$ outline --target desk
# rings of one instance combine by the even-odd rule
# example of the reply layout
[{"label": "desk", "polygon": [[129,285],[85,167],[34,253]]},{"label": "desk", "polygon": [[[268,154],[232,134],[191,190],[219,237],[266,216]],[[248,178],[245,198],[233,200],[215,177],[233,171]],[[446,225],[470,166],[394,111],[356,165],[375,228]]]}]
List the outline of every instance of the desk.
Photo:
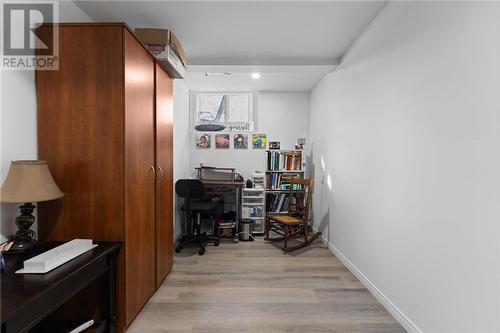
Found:
[{"label": "desk", "polygon": [[234,239],[235,241],[239,240],[238,236],[239,230],[239,223],[241,216],[241,203],[240,205],[241,190],[244,185],[244,180],[237,180],[233,181],[227,180],[214,180],[200,179],[207,187],[214,186],[229,187],[234,189],[235,195],[235,199],[236,221],[237,221],[236,226],[236,231]]},{"label": "desk", "polygon": [[101,323],[105,332],[115,332],[115,259],[121,244],[120,242],[95,242],[98,246],[45,274],[15,274],[15,271],[23,267],[23,261],[62,244],[64,242],[48,242],[40,245],[34,250],[26,254],[4,254],[6,266],[1,275],[1,333],[20,332],[25,332],[32,328],[87,286],[94,280],[102,276],[106,292],[101,295],[101,315],[104,320]]}]

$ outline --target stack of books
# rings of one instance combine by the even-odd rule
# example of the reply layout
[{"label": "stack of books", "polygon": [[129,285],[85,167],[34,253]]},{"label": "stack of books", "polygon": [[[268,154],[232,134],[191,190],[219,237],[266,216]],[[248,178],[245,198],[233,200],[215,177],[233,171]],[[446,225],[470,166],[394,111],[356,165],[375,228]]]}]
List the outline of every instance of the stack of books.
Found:
[{"label": "stack of books", "polygon": [[269,193],[267,197],[267,202],[266,206],[268,207],[268,212],[273,213],[287,213],[290,200],[290,196],[288,194],[284,193]]},{"label": "stack of books", "polygon": [[[296,177],[297,175],[298,174],[290,173],[271,173],[267,174],[267,180],[268,187],[267,185],[268,190],[276,190],[289,191],[290,189],[290,183],[289,179],[292,177]],[[294,184],[294,189],[292,190],[299,190],[301,189],[301,185],[299,184]]]},{"label": "stack of books", "polygon": [[278,151],[267,151],[267,170],[272,171],[282,171],[286,170],[288,171],[297,170],[301,170],[301,154],[299,153]]}]

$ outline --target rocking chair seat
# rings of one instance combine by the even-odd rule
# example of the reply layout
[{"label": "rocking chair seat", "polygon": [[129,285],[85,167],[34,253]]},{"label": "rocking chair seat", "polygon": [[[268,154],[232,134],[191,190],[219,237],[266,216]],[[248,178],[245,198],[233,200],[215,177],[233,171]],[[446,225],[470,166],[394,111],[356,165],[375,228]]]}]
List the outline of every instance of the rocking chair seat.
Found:
[{"label": "rocking chair seat", "polygon": [[[289,177],[290,183],[288,213],[284,215],[269,212],[266,216],[266,235],[265,240],[273,242],[278,241],[284,241],[282,251],[287,252],[296,250],[307,246],[317,239],[321,233],[317,231],[314,235],[310,235],[308,230],[309,210],[311,200],[312,186],[312,179],[303,179],[300,177]],[[292,246],[288,246],[288,240],[293,239],[299,239],[299,244]],[[270,237],[270,230],[279,236],[280,237]]]},{"label": "rocking chair seat", "polygon": [[271,221],[279,223],[289,225],[302,224],[305,222],[301,218],[288,215],[271,215],[273,216],[269,216],[269,218]]}]

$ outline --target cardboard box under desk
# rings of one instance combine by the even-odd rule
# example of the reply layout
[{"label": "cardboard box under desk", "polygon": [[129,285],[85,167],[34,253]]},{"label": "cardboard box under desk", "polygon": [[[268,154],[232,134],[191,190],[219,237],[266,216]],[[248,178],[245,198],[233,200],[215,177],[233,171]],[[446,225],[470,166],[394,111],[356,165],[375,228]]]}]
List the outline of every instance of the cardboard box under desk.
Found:
[{"label": "cardboard box under desk", "polygon": [[234,237],[235,231],[235,227],[220,227],[219,225],[218,232],[219,233],[218,236],[222,238],[228,237],[229,238],[230,238]]}]

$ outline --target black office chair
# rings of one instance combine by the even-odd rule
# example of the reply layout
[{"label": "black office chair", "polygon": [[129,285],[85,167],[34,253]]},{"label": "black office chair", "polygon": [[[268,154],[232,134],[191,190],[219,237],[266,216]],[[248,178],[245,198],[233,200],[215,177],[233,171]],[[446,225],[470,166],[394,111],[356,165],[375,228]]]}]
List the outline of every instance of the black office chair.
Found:
[{"label": "black office chair", "polygon": [[[198,254],[202,256],[205,252],[205,244],[212,243],[216,246],[219,246],[220,242],[219,238],[215,236],[209,236],[205,233],[201,233],[201,225],[202,217],[211,219],[213,221],[223,213],[223,203],[220,201],[215,201],[206,197],[204,185],[200,180],[194,179],[181,179],[176,182],[175,187],[176,194],[180,197],[184,198],[184,202],[181,209],[185,214],[185,233],[179,238],[178,243],[175,249],[176,253],[180,252],[182,248],[192,243],[197,243],[200,247]],[[193,219],[196,219],[196,223],[193,227]],[[215,233],[215,222],[214,224],[214,235]]]}]

